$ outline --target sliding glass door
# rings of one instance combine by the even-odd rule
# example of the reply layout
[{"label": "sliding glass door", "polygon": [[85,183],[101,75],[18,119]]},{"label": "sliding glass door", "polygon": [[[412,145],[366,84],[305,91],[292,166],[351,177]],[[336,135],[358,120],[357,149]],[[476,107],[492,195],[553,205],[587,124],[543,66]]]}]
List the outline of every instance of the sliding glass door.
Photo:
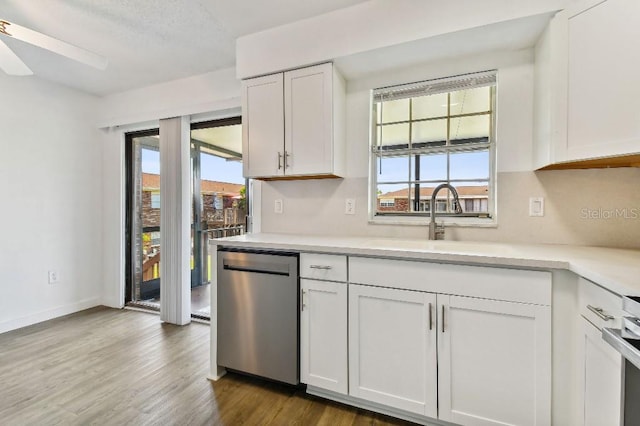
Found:
[{"label": "sliding glass door", "polygon": [[[208,250],[208,239],[244,234],[248,202],[245,189],[247,183],[242,175],[242,134],[240,117],[193,124],[191,132],[191,190],[192,194],[191,225],[191,262],[192,315],[209,318],[209,284],[211,280],[211,254]],[[161,262],[160,243],[161,236],[160,221],[160,204],[161,192],[160,181],[159,130],[154,130],[126,134],[127,213],[126,217],[127,243],[125,302],[153,309],[160,309],[160,266]]]},{"label": "sliding glass door", "polygon": [[160,245],[161,232],[160,225],[160,200],[161,194],[160,179],[159,138],[157,129],[148,131],[126,134],[126,158],[127,192],[126,197],[127,213],[126,217],[127,243],[126,269],[127,273],[125,302],[131,302],[145,304],[152,308],[159,308],[160,286],[160,264],[161,260]]},{"label": "sliding glass door", "polygon": [[192,212],[192,315],[202,317],[210,316],[209,301],[209,284],[211,280],[211,254],[208,250],[208,239],[236,235],[244,233],[247,207],[245,180],[242,175],[242,134],[240,118],[234,118],[193,124],[191,134],[193,207]]}]

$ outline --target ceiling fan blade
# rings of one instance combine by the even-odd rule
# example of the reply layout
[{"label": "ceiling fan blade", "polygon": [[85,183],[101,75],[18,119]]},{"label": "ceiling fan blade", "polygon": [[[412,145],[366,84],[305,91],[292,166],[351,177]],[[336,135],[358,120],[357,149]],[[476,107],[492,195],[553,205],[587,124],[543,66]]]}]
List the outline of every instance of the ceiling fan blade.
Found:
[{"label": "ceiling fan blade", "polygon": [[0,68],[6,73],[10,75],[24,76],[25,75],[32,75],[33,73],[26,65],[5,43],[0,40]]},{"label": "ceiling fan blade", "polygon": [[6,21],[0,19],[0,33],[50,51],[98,69],[103,70],[107,67],[108,61],[105,57],[54,38],[10,22]]}]

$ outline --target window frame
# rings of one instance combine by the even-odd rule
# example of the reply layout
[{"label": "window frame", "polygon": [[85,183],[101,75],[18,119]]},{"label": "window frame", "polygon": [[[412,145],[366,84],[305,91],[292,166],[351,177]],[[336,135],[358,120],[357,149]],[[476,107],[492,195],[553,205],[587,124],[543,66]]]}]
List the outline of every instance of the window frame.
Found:
[{"label": "window frame", "polygon": [[[471,76],[492,73],[495,77],[495,82],[490,91],[490,106],[491,107],[489,141],[486,145],[489,161],[487,216],[470,214],[458,215],[450,213],[442,214],[436,209],[436,218],[448,226],[496,227],[498,215],[497,208],[496,178],[497,116],[497,101],[499,81],[498,69],[475,73],[465,74],[429,80],[413,83],[393,85],[387,88],[412,86],[434,82],[462,80]],[[377,114],[375,92],[384,88],[372,89],[370,95],[369,176],[368,182],[369,188],[369,224],[423,225],[430,220],[430,211],[418,212],[378,212],[378,196],[377,161],[381,158],[376,151],[377,141]],[[465,150],[464,145],[457,148],[448,145],[436,147],[429,150],[429,154],[435,154],[439,151],[448,155],[456,152],[475,152],[472,150]],[[459,114],[452,116],[449,110],[446,117],[449,120],[457,118]],[[455,186],[456,181],[471,181],[475,179],[458,180],[446,180]],[[414,155],[408,147],[404,153],[410,156]],[[444,93],[451,93],[461,89],[451,89]],[[421,180],[418,182],[429,184],[428,181]],[[465,202],[462,198],[460,204]],[[409,180],[409,185],[414,181]],[[410,185],[408,191],[412,190]],[[410,116],[408,121],[412,121]],[[474,151],[479,152],[484,149]]]},{"label": "window frame", "polygon": [[158,209],[160,208],[161,198],[160,191],[151,191],[150,198],[150,204],[152,209]]}]

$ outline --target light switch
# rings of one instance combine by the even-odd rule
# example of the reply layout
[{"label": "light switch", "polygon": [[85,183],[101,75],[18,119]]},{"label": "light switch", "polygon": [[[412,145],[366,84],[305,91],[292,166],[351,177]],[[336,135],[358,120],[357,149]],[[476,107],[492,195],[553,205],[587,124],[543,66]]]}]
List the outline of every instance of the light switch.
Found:
[{"label": "light switch", "polygon": [[58,283],[59,279],[59,277],[58,272],[54,271],[48,271],[48,283],[50,284],[54,284]]},{"label": "light switch", "polygon": [[534,217],[540,217],[544,216],[544,197],[530,197],[529,202],[529,216]]},{"label": "light switch", "polygon": [[354,215],[355,213],[355,208],[356,200],[351,198],[347,198],[345,201],[345,214],[350,215]]}]

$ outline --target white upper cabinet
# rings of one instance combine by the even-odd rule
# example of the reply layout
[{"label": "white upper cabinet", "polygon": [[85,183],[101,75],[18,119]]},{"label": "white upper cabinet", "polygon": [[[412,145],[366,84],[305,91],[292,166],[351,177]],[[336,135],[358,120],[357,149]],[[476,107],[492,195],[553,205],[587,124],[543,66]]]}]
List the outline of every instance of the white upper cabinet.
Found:
[{"label": "white upper cabinet", "polygon": [[283,91],[283,74],[276,74],[243,81],[242,88],[242,120],[243,142],[243,164],[245,177],[272,176],[284,176],[283,158],[284,152],[283,146],[284,134],[284,103],[282,95]]},{"label": "white upper cabinet", "polygon": [[339,177],[344,175],[345,146],[344,141],[344,99],[345,95],[344,80],[335,70],[332,64],[328,63],[242,81],[242,87],[244,176],[254,178]]},{"label": "white upper cabinet", "polygon": [[[637,45],[640,35],[640,3],[636,0],[583,0],[555,15],[536,47],[535,167],[540,168],[558,163],[573,162],[607,157],[626,156],[640,153],[640,105],[637,101],[640,97],[640,85],[637,81],[640,70],[640,50]],[[639,160],[631,158],[630,165]]]},{"label": "white upper cabinet", "polygon": [[333,150],[332,137],[333,133],[332,124],[332,80],[331,63],[319,66],[286,72],[284,76],[285,112],[285,135],[284,144],[287,157],[287,165],[286,174],[291,175],[322,174],[332,170]]}]

